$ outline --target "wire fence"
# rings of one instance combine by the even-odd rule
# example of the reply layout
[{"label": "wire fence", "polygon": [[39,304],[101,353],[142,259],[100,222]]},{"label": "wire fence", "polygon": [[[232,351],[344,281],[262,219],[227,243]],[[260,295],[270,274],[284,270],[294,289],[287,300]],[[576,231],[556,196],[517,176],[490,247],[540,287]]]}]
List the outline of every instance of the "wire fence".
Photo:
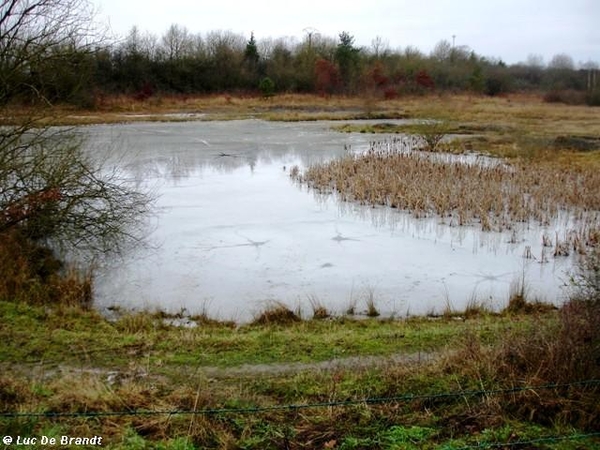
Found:
[{"label": "wire fence", "polygon": [[[409,393],[395,396],[383,397],[373,397],[360,399],[296,404],[286,404],[232,408],[179,409],[169,410],[134,410],[112,411],[58,412],[47,411],[43,412],[0,412],[0,418],[56,419],[61,418],[97,418],[121,416],[204,416],[261,414],[270,412],[303,410],[319,408],[348,407],[363,405],[377,405],[407,403],[415,401],[432,401],[456,398],[494,396],[519,393],[519,392],[564,389],[575,387],[593,387],[600,386],[600,380],[592,379],[567,383],[517,387],[501,389],[479,390],[465,390],[432,394],[417,394]],[[541,444],[550,444],[559,442],[600,438],[600,431],[591,433],[575,433],[567,435],[553,436],[546,436],[528,440],[518,440],[506,442],[479,442],[475,444],[463,447],[447,447],[456,450],[508,448],[524,448]]]},{"label": "wire fence", "polygon": [[593,379],[568,383],[518,387],[502,389],[483,390],[468,390],[431,394],[415,394],[409,393],[396,396],[382,397],[376,397],[348,400],[306,403],[248,407],[242,408],[212,408],[188,410],[184,409],[168,410],[140,410],[68,412],[0,412],[0,417],[9,418],[67,418],[80,417],[84,418],[99,417],[121,416],[200,415],[243,414],[257,414],[267,412],[321,408],[342,407],[396,403],[464,397],[492,396],[530,391],[560,389],[578,386],[595,386],[600,385],[600,380]]}]

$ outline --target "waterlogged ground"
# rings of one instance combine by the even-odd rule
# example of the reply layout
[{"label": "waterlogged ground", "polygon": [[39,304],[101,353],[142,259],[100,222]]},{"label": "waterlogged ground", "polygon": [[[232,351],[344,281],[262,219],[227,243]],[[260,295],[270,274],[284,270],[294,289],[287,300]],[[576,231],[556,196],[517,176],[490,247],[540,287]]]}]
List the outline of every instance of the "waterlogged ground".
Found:
[{"label": "waterlogged ground", "polygon": [[304,167],[349,152],[366,150],[370,140],[386,138],[380,135],[336,133],[327,122],[279,123],[249,120],[221,122],[152,123],[87,127],[91,147],[98,155],[107,152],[131,178],[157,193],[157,212],[149,238],[150,248],[141,249],[103,267],[96,279],[96,305],[102,309],[116,306],[132,309],[156,309],[193,314],[205,312],[216,318],[246,321],[272,301],[280,301],[309,314],[316,303],[338,314],[352,307],[360,314],[371,297],[383,315],[423,314],[444,311],[448,306],[460,310],[473,300],[496,309],[506,305],[511,288],[524,280],[529,297],[560,304],[568,292],[563,288],[573,261],[564,257],[554,258],[551,251],[542,247],[542,234],[564,233],[568,225],[560,222],[544,228],[534,224],[518,224],[514,230],[503,233],[481,231],[476,227],[449,226],[439,218],[415,219],[405,213],[383,207],[373,208],[338,202],[334,197],[319,195],[293,182],[288,174],[294,165]]}]

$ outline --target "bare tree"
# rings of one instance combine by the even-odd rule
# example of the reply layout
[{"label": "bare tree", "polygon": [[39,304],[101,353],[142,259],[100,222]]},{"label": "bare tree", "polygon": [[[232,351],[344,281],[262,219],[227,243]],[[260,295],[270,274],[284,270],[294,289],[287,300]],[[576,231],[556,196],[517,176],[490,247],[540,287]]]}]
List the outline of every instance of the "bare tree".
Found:
[{"label": "bare tree", "polygon": [[32,241],[68,252],[76,250],[104,254],[118,251],[123,245],[141,239],[136,226],[142,214],[148,211],[149,204],[147,196],[134,190],[118,168],[104,166],[83,150],[81,141],[68,132],[54,129],[25,129],[21,127],[0,134],[0,207],[2,214],[0,221],[0,234],[13,230]]},{"label": "bare tree", "polygon": [[539,69],[543,69],[544,67],[544,59],[542,55],[536,54],[529,54],[526,61],[525,65],[532,68]]},{"label": "bare tree", "polygon": [[453,47],[449,41],[445,40],[440,40],[435,46],[431,53],[431,57],[437,60],[441,61],[445,61],[450,60],[452,55]]},{"label": "bare tree", "polygon": [[246,40],[244,36],[227,31],[217,30],[219,31],[212,31],[207,34],[205,38],[208,54],[211,57],[219,57],[225,55],[230,55],[235,54],[242,55],[246,44]]},{"label": "bare tree", "polygon": [[194,46],[192,37],[186,28],[173,24],[169,28],[162,38],[162,49],[167,60],[178,60],[193,53]]},{"label": "bare tree", "polygon": [[80,52],[96,47],[99,29],[93,22],[94,11],[91,5],[84,0],[0,0],[0,105],[4,104],[14,96],[26,91],[40,98],[42,94],[31,81],[31,76],[41,63],[75,48]]},{"label": "bare tree", "polygon": [[420,60],[424,58],[424,56],[422,52],[416,47],[412,46],[407,46],[402,53],[403,58],[407,60]]},{"label": "bare tree", "polygon": [[579,65],[582,69],[587,70],[598,70],[600,67],[600,66],[597,61],[589,60],[585,62],[580,62]]},{"label": "bare tree", "polygon": [[140,55],[149,59],[153,59],[157,57],[158,48],[157,37],[149,32],[141,33],[137,26],[133,26],[130,30],[125,40],[121,43],[120,47],[127,55]]},{"label": "bare tree", "polygon": [[569,55],[565,53],[560,53],[554,55],[547,66],[552,69],[569,70],[575,70],[575,64],[573,58]]},{"label": "bare tree", "polygon": [[[53,118],[52,108],[37,108],[33,113],[15,118],[0,127],[0,234],[17,233],[28,241],[69,251],[81,250],[105,253],[118,250],[125,241],[139,239],[134,230],[144,212],[148,211],[149,201],[147,196],[135,190],[116,169],[103,166],[100,160],[93,158],[83,150],[81,140],[68,130],[45,126]],[[91,6],[83,0],[0,0],[0,117],[8,117],[9,103],[25,90],[45,100],[35,85],[29,83],[31,71],[65,51],[69,52],[81,48],[90,49],[95,48]]]},{"label": "bare tree", "polygon": [[380,36],[376,36],[371,42],[371,47],[374,57],[378,58],[386,56],[389,52],[389,41],[385,40]]}]

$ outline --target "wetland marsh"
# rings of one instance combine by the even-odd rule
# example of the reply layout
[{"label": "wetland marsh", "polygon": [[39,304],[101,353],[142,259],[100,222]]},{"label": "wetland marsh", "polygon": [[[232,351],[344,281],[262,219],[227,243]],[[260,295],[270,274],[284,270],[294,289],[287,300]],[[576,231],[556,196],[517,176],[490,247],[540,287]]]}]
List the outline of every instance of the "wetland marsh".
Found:
[{"label": "wetland marsh", "polygon": [[[108,448],[389,448],[404,444],[426,448],[541,444],[545,447],[597,448],[597,301],[597,278],[592,278],[598,260],[596,215],[598,151],[552,148],[559,136],[597,136],[600,132],[592,109],[548,106],[535,101],[433,97],[402,101],[409,114],[388,113],[374,121],[326,121],[305,112],[312,122],[270,122],[245,115],[243,121],[208,113],[204,118],[140,114],[136,123],[78,127],[88,137],[88,150],[142,190],[149,189],[157,198],[146,246],[99,266],[93,278],[96,309],[73,301],[66,290],[59,304],[1,300],[1,395],[6,404],[0,422],[15,434],[73,434],[86,430],[106,437]],[[449,114],[479,135],[464,133],[451,152],[424,152],[415,146],[413,122],[389,117],[444,120]],[[303,317],[320,319],[331,313],[365,313],[370,307],[395,320],[344,317],[303,321],[281,304],[265,311],[270,301],[304,310]],[[537,299],[564,305],[557,311],[526,302]],[[579,269],[573,296],[569,300],[570,271]],[[436,318],[404,315],[456,311]],[[500,314],[487,313],[477,305],[502,309]],[[488,209],[488,224],[481,220],[482,208]],[[69,279],[57,287],[82,285]],[[110,119],[84,117],[77,123]],[[399,111],[399,102],[381,104]],[[189,114],[204,114],[199,106]]]},{"label": "wetland marsh", "polygon": [[[551,197],[542,217],[510,217],[484,226],[445,211],[419,214],[409,205],[380,202],[307,187],[289,174],[367,154],[375,142],[385,142],[391,135],[334,132],[332,122],[270,122],[259,120],[166,123],[142,123],[86,127],[92,148],[116,146],[128,149],[119,162],[129,176],[157,193],[157,209],[147,247],[101,268],[96,278],[96,305],[101,309],[113,308],[162,310],[193,315],[204,313],[224,320],[247,321],[271,303],[280,302],[310,318],[311,306],[320,305],[336,315],[351,310],[366,314],[369,300],[376,299],[376,307],[383,316],[419,315],[464,309],[475,304],[494,309],[504,308],[517,283],[523,283],[529,298],[560,305],[566,296],[573,256],[555,255],[556,245],[566,241],[578,226],[571,215],[562,213]],[[466,193],[476,191],[481,180],[472,179],[468,185],[459,181],[467,178],[459,173],[442,177],[446,184],[420,183],[427,189],[468,202]],[[464,165],[452,161],[439,165],[437,170],[459,170]],[[498,161],[471,154],[469,158],[478,161]],[[463,188],[463,194],[450,192],[452,186]],[[362,180],[375,179],[372,173]]]}]

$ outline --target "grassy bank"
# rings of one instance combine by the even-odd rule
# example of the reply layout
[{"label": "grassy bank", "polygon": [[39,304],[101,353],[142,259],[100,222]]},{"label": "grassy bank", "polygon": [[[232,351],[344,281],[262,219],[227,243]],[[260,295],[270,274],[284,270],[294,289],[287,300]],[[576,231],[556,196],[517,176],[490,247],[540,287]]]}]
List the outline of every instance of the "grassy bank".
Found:
[{"label": "grassy bank", "polygon": [[[108,321],[95,312],[71,306],[44,307],[11,302],[0,302],[3,325],[0,331],[0,399],[2,412],[37,413],[43,416],[1,417],[0,424],[6,434],[26,436],[103,435],[105,448],[346,448],[459,448],[487,443],[530,441],[552,437],[535,448],[595,448],[598,442],[591,435],[597,432],[598,409],[593,402],[600,388],[597,384],[570,384],[593,376],[594,371],[577,373],[585,378],[575,380],[566,367],[553,367],[547,358],[556,356],[567,319],[566,312],[539,308],[532,313],[508,313],[401,320],[353,319],[345,318],[237,326],[198,318],[199,326],[190,329],[170,325],[164,314],[125,315],[116,321]],[[536,342],[535,357],[524,343]],[[568,311],[570,319],[582,319],[578,311]],[[573,371],[583,371],[575,357]]]},{"label": "grassy bank", "polygon": [[[488,343],[496,341],[503,330],[516,327],[527,329],[537,316],[491,315],[483,312],[477,317],[456,316],[404,319],[359,319],[344,317],[321,320],[305,320],[287,324],[257,324],[237,325],[190,317],[200,325],[193,327],[177,326],[176,318],[160,313],[127,314],[114,321],[108,321],[97,312],[73,307],[30,306],[24,303],[2,302],[0,311],[6,325],[0,332],[0,360],[18,362],[25,365],[34,365],[40,362],[49,367],[60,365],[84,366],[89,359],[96,368],[111,370],[128,364],[149,365],[160,372],[173,370],[173,374],[190,367],[227,367],[258,364],[318,362],[338,358],[360,356],[390,356],[398,354],[434,353],[456,344],[468,332],[475,332],[478,338]],[[546,311],[540,317],[550,320],[554,314]]]}]

